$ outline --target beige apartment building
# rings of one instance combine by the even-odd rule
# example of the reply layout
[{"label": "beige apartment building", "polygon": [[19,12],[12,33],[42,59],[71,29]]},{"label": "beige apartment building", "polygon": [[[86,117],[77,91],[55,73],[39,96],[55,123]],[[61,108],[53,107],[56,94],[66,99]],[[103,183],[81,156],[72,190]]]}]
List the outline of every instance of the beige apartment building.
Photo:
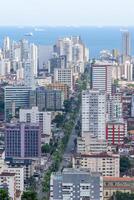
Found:
[{"label": "beige apartment building", "polygon": [[134,177],[103,177],[103,200],[107,200],[111,199],[111,198],[117,191],[125,193],[133,193],[134,191]]},{"label": "beige apartment building", "polygon": [[115,154],[103,152],[104,153],[96,154],[79,154],[75,155],[72,159],[73,167],[76,168],[85,168],[91,170],[91,172],[99,172],[104,176],[108,176],[119,177],[120,175],[120,158],[119,154]]}]

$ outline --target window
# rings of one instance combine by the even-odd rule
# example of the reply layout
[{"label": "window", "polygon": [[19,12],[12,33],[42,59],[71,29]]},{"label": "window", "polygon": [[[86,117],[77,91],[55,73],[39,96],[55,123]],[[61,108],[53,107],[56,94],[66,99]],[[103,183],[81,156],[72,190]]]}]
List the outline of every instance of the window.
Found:
[{"label": "window", "polygon": [[106,196],[108,196],[108,192],[106,192]]}]

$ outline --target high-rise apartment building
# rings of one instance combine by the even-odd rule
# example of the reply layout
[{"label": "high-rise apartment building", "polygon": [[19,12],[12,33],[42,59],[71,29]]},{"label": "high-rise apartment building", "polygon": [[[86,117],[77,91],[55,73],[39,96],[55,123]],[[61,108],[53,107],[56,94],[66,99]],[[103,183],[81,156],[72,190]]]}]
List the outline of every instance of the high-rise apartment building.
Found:
[{"label": "high-rise apartment building", "polygon": [[109,63],[99,62],[98,61],[94,64],[92,64],[91,69],[91,88],[97,90],[95,89],[104,91],[108,94],[111,95],[112,85],[112,67]]},{"label": "high-rise apartment building", "polygon": [[54,69],[56,68],[60,68],[65,69],[67,66],[67,60],[65,55],[60,55],[62,56],[54,56],[49,60],[48,65],[48,69],[49,73],[53,74],[54,73]]},{"label": "high-rise apartment building", "polygon": [[132,63],[128,60],[127,61],[126,60],[122,66],[122,78],[124,78],[126,80],[131,82],[132,80],[133,82],[133,69],[134,67]]},{"label": "high-rise apartment building", "polygon": [[38,49],[36,45],[34,44],[30,44],[30,58],[33,71],[34,77],[37,77],[38,73]]},{"label": "high-rise apartment building", "polygon": [[84,55],[85,57],[84,53],[85,55],[84,47],[85,49],[84,45],[80,44],[74,44],[72,48],[72,57],[73,55],[72,59],[74,63],[83,62],[84,60]]},{"label": "high-rise apartment building", "polygon": [[20,42],[21,54],[21,61],[23,62],[29,59],[30,57],[30,51],[29,44],[28,40],[24,39],[23,38]]},{"label": "high-rise apartment building", "polygon": [[59,55],[66,55],[67,61],[68,62],[72,62],[72,42],[70,38],[62,38],[64,39],[59,39],[57,43],[57,47]]},{"label": "high-rise apartment building", "polygon": [[125,58],[126,58],[130,57],[131,53],[131,45],[130,32],[129,34],[128,30],[124,30],[122,33],[122,53]]},{"label": "high-rise apartment building", "polygon": [[82,96],[82,135],[85,131],[85,133],[92,135],[90,136],[95,136],[99,139],[105,139],[105,135],[106,119],[106,96],[104,92],[95,90],[85,90],[87,91],[83,91]]},{"label": "high-rise apartment building", "polygon": [[26,62],[25,60],[23,64],[24,66],[24,82],[25,86],[30,87],[33,89],[35,88],[35,84],[34,73],[33,64],[31,60],[26,60]]},{"label": "high-rise apartment building", "polygon": [[3,43],[3,51],[4,55],[3,55],[5,59],[10,57],[10,51],[11,45],[10,38],[9,37],[5,37]]},{"label": "high-rise apartment building", "polygon": [[65,69],[55,68],[54,71],[54,82],[57,83],[61,83],[65,84],[69,86],[72,91],[73,89],[73,76],[72,69],[67,68]]},{"label": "high-rise apartment building", "polygon": [[127,123],[124,121],[108,121],[106,125],[106,140],[108,144],[113,145],[117,145],[124,144],[124,139],[127,135]]},{"label": "high-rise apartment building", "polygon": [[89,58],[88,51],[85,47],[80,37],[78,36],[75,37],[71,36],[73,37],[68,37],[62,38],[57,41],[56,47],[56,51],[60,56],[65,55],[67,59],[67,62],[70,63],[75,63],[75,64],[79,62],[86,62],[88,59]]},{"label": "high-rise apartment building", "polygon": [[40,87],[35,90],[30,91],[29,94],[29,98],[30,108],[34,106],[37,106],[39,109],[39,111],[54,111],[61,110],[63,108],[64,96],[63,92],[60,90],[55,90],[45,89],[44,87]]},{"label": "high-rise apartment building", "polygon": [[50,139],[52,135],[51,134],[51,112],[39,112],[38,107],[32,107],[32,109],[20,109],[19,117],[20,121],[20,122],[35,123],[39,125],[41,132],[41,142],[44,143],[49,143]]},{"label": "high-rise apartment building", "polygon": [[1,76],[5,76],[10,74],[11,67],[11,63],[10,63],[9,59],[1,59],[0,62],[0,74]]},{"label": "high-rise apartment building", "polygon": [[122,114],[123,110],[122,99],[122,94],[120,93],[116,93],[114,94],[113,94],[109,97],[107,99],[107,106],[108,112],[107,110],[108,114],[108,120],[122,120],[123,118],[123,112]]},{"label": "high-rise apartment building", "polygon": [[5,110],[5,120],[7,121],[13,117],[15,116],[17,110],[21,108],[27,108],[29,105],[29,91],[32,89],[29,87],[24,86],[18,85],[20,86],[6,86],[4,89],[4,94]]},{"label": "high-rise apartment building", "polygon": [[131,117],[134,117],[134,94],[132,95],[131,106]]},{"label": "high-rise apartment building", "polygon": [[69,97],[69,86],[65,84],[61,83],[51,83],[53,84],[48,84],[47,87],[48,89],[55,90],[59,90],[63,91],[64,95],[64,99],[68,99]]},{"label": "high-rise apartment building", "polygon": [[41,132],[39,126],[40,125],[29,123],[9,123],[11,124],[6,124],[5,131],[5,157],[8,158],[25,158],[36,159],[40,158],[41,154]]},{"label": "high-rise apartment building", "polygon": [[91,173],[90,171],[82,169],[77,169],[67,168],[69,169],[65,169],[61,172],[54,173],[51,175],[50,186],[50,200],[75,200],[103,200],[103,181],[102,176],[98,173]]}]

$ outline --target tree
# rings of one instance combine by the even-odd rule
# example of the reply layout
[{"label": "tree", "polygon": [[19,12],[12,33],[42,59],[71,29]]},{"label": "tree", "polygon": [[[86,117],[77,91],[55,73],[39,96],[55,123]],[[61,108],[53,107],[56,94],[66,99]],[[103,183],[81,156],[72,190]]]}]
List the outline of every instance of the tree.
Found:
[{"label": "tree", "polygon": [[44,144],[41,148],[42,153],[50,153],[50,145],[48,144]]},{"label": "tree", "polygon": [[44,177],[43,186],[43,191],[47,193],[49,192],[50,186],[50,181],[51,171],[53,170],[49,169],[45,175]]},{"label": "tree", "polygon": [[67,112],[71,111],[71,100],[65,100],[64,103],[64,108],[65,112]]},{"label": "tree", "polygon": [[5,189],[0,189],[0,200],[9,200],[9,195],[7,190]]},{"label": "tree", "polygon": [[22,196],[21,199],[22,200],[37,200],[37,195],[35,191],[28,190],[30,191],[24,191]]},{"label": "tree", "polygon": [[134,194],[126,193],[118,192],[117,191],[115,195],[113,195],[112,200],[116,199],[117,200],[129,200],[127,199],[131,200],[134,200]]},{"label": "tree", "polygon": [[58,128],[59,127],[62,125],[62,124],[64,120],[64,116],[59,113],[60,114],[56,115],[55,120],[54,118],[53,123],[56,123]]},{"label": "tree", "polygon": [[125,173],[126,172],[130,169],[131,165],[130,161],[128,157],[123,156],[122,158],[121,156],[120,163],[120,171],[121,173]]}]

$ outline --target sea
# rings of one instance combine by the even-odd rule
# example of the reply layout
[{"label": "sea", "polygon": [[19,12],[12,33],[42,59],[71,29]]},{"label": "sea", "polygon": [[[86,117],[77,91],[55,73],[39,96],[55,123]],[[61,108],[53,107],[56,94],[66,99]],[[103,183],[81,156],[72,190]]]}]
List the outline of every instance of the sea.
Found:
[{"label": "sea", "polygon": [[[53,45],[55,44],[57,39],[60,38],[68,36],[75,36],[79,35],[85,44],[88,49],[89,47],[90,57],[91,58],[96,58],[99,56],[99,52],[102,50],[107,50],[118,49],[121,53],[122,47],[122,31],[127,29],[130,33],[131,37],[131,55],[134,55],[134,27],[82,27],[70,27],[72,26],[66,27],[24,27],[18,26],[20,27],[0,27],[0,45],[2,48],[3,40],[4,36],[9,36],[11,40],[19,41],[20,40],[24,38],[28,39],[29,41],[34,43],[38,45]],[[31,34],[32,36],[29,35]]]}]

